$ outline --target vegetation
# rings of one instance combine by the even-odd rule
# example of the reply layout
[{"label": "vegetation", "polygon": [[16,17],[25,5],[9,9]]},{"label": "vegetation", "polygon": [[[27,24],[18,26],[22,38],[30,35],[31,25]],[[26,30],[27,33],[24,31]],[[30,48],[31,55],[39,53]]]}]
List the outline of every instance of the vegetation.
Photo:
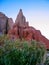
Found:
[{"label": "vegetation", "polygon": [[45,65],[49,65],[49,57],[47,57],[45,63]]},{"label": "vegetation", "polygon": [[[43,44],[34,40],[33,40],[29,42],[24,40],[20,41],[21,40],[12,41],[14,40],[9,40],[8,37],[2,36],[4,37],[0,37],[0,41],[2,40],[3,41],[2,44],[4,45],[0,45],[0,65],[41,65],[39,64],[43,63],[44,60],[45,48]],[[1,38],[2,38],[2,39],[1,40]],[[0,43],[1,43],[2,42],[0,42]]]}]

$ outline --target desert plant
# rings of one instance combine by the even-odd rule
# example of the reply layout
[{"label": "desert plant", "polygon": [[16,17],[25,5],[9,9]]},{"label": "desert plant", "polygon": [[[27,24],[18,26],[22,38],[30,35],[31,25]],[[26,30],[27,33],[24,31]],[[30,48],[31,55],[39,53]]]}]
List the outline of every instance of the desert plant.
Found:
[{"label": "desert plant", "polygon": [[[4,40],[4,45],[2,49],[1,47],[2,54],[1,52],[0,61],[0,65],[35,65],[39,64],[40,65],[42,62],[44,57],[45,49],[44,45],[41,45],[43,44],[34,40],[30,41],[32,42],[25,41],[15,40],[17,41],[8,40]],[[2,50],[3,49],[5,50]]]},{"label": "desert plant", "polygon": [[44,65],[49,65],[49,57],[47,57]]}]

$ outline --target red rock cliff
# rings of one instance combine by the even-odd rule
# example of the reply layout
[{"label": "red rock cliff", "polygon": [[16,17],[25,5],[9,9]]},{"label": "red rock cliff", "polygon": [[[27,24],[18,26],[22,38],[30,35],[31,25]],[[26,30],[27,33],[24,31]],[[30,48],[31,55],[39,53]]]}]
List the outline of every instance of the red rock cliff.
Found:
[{"label": "red rock cliff", "polygon": [[17,16],[15,23],[13,27],[9,32],[8,34],[10,38],[14,39],[18,39],[18,38],[22,40],[23,39],[30,41],[33,39],[44,43],[46,47],[46,49],[49,49],[49,40],[43,36],[39,30],[37,30],[33,27],[29,26],[28,22],[26,20],[25,16],[24,16],[22,11],[21,8]]}]

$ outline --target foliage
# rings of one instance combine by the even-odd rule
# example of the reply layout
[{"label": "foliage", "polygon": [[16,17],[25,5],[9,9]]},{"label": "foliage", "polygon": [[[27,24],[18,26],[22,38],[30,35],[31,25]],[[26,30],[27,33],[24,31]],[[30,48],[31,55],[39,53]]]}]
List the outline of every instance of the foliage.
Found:
[{"label": "foliage", "polygon": [[49,65],[49,57],[47,57],[45,63],[45,65]]},{"label": "foliage", "polygon": [[0,65],[35,65],[39,64],[40,65],[43,61],[44,56],[45,52],[45,48],[43,44],[34,40],[33,40],[30,42],[23,40],[22,41],[18,40],[14,41],[12,40],[6,39],[6,36],[4,40],[4,45],[0,46]]}]

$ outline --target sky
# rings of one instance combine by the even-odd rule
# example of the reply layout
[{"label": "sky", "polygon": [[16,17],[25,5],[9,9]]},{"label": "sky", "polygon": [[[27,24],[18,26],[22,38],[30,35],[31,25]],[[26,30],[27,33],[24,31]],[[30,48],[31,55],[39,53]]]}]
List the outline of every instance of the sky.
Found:
[{"label": "sky", "polygon": [[26,19],[29,23],[30,26],[32,26],[38,30],[40,30],[42,34],[43,35],[47,38],[49,39],[49,0],[0,0],[0,12],[2,12],[7,16],[10,18],[14,18],[13,19],[14,22],[16,18],[20,8],[21,10],[22,8],[23,13],[26,18]]}]

